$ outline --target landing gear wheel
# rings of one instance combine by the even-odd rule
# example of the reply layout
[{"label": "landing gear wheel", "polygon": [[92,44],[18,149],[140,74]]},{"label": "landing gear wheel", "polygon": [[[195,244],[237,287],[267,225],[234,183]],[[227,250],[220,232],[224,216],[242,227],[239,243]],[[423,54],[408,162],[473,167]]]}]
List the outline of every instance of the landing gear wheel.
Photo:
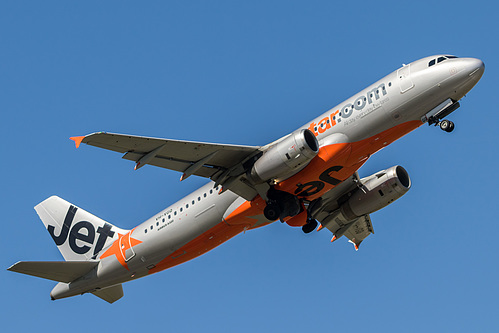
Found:
[{"label": "landing gear wheel", "polygon": [[304,233],[309,233],[316,229],[318,222],[314,219],[308,219],[306,224],[302,226],[302,229]]},{"label": "landing gear wheel", "polygon": [[269,203],[264,209],[264,217],[271,221],[275,221],[275,220],[279,219],[280,215],[280,209],[278,205],[274,203]]},{"label": "landing gear wheel", "polygon": [[446,131],[447,131],[450,126],[450,122],[447,120],[442,120],[439,125],[441,130]]},{"label": "landing gear wheel", "polygon": [[439,125],[442,130],[449,133],[453,131],[455,126],[453,122],[448,120],[442,120]]},{"label": "landing gear wheel", "polygon": [[450,125],[447,131],[448,133],[449,131],[449,133],[453,131],[455,126],[454,127],[454,123],[451,121],[450,120]]}]

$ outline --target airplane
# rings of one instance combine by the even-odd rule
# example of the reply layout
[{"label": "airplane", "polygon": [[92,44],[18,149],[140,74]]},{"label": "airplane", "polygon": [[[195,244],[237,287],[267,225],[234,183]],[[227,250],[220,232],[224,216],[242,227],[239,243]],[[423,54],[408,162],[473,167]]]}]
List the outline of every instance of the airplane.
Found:
[{"label": "airplane", "polygon": [[112,304],[123,296],[122,284],[172,267],[202,255],[240,233],[280,221],[309,233],[316,229],[328,229],[332,234],[331,243],[344,236],[358,249],[361,242],[373,232],[370,214],[390,204],[405,194],[411,187],[410,177],[402,166],[397,165],[360,179],[357,171],[374,153],[426,123],[451,133],[455,124],[446,118],[460,106],[459,101],[477,84],[484,72],[484,62],[475,58],[460,58],[449,55],[435,55],[415,61],[398,69],[284,137],[264,146],[246,146],[174,140],[100,132],[71,138],[78,148],[81,143],[121,153],[123,158],[135,162],[135,170],[150,165],[182,172],[181,181],[193,175],[211,179],[207,184],[130,230],[121,229],[56,196],[50,197],[34,207],[65,260],[61,261],[21,261],[11,266],[8,270],[59,282],[50,293],[52,300],[90,293]]}]

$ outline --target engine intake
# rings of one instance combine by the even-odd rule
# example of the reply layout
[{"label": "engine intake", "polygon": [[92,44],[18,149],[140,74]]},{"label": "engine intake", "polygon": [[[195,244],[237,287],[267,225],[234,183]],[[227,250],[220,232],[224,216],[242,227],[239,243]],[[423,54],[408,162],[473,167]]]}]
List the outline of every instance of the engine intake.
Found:
[{"label": "engine intake", "polygon": [[355,191],[345,204],[341,206],[340,210],[343,216],[348,220],[352,220],[364,215],[372,213],[380,209],[385,207],[407,193],[411,186],[411,180],[406,170],[400,166],[395,166],[385,170],[381,171],[371,176],[361,179],[362,187]]},{"label": "engine intake", "polygon": [[271,179],[285,176],[290,177],[308,164],[319,152],[319,144],[314,134],[309,129],[303,129],[293,133],[267,150],[263,154],[254,164],[252,168],[248,171],[247,176],[253,183],[257,184],[262,183]]}]

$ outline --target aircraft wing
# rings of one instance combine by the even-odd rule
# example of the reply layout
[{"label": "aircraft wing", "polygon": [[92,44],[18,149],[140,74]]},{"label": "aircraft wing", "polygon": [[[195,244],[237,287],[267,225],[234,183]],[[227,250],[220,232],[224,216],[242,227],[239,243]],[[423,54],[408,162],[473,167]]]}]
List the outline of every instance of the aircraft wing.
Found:
[{"label": "aircraft wing", "polygon": [[372,233],[374,233],[371,221],[369,215],[365,215],[347,224],[339,225],[330,224],[326,227],[333,232],[333,241],[343,236],[347,237],[349,240],[349,242],[353,244],[356,250],[358,250],[361,242],[366,238]]},{"label": "aircraft wing", "polygon": [[339,210],[341,204],[347,200],[348,194],[355,190],[360,185],[358,173],[356,173],[324,195],[318,204],[313,208],[312,215],[319,223],[320,221],[322,227],[328,229],[333,233],[333,237],[332,242],[343,236],[347,237],[350,242],[354,244],[356,250],[358,250],[360,243],[374,231],[372,225],[371,220],[369,215],[365,215],[353,220],[345,220]]},{"label": "aircraft wing", "polygon": [[135,170],[147,164],[182,172],[181,180],[185,179],[191,175],[195,175],[211,179],[249,200],[255,197],[257,192],[253,187],[244,181],[244,177],[240,177],[245,172],[244,163],[260,153],[260,146],[248,146],[210,143],[156,138],[99,132],[80,137],[73,137],[77,147],[82,143],[118,152],[124,154],[121,158],[136,161]]}]

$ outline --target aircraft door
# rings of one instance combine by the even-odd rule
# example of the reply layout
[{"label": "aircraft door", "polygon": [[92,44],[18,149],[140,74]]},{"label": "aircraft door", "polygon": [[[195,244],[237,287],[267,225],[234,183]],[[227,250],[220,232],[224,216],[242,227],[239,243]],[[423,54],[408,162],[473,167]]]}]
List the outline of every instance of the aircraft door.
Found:
[{"label": "aircraft door", "polygon": [[129,233],[119,238],[119,245],[121,253],[122,256],[125,261],[126,262],[133,258],[135,255],[135,253],[132,246],[131,245],[131,237],[132,231],[129,232]]},{"label": "aircraft door", "polygon": [[397,71],[397,75],[400,87],[401,93],[404,93],[414,87],[414,84],[411,78],[410,65],[411,64],[407,65],[406,65]]}]

